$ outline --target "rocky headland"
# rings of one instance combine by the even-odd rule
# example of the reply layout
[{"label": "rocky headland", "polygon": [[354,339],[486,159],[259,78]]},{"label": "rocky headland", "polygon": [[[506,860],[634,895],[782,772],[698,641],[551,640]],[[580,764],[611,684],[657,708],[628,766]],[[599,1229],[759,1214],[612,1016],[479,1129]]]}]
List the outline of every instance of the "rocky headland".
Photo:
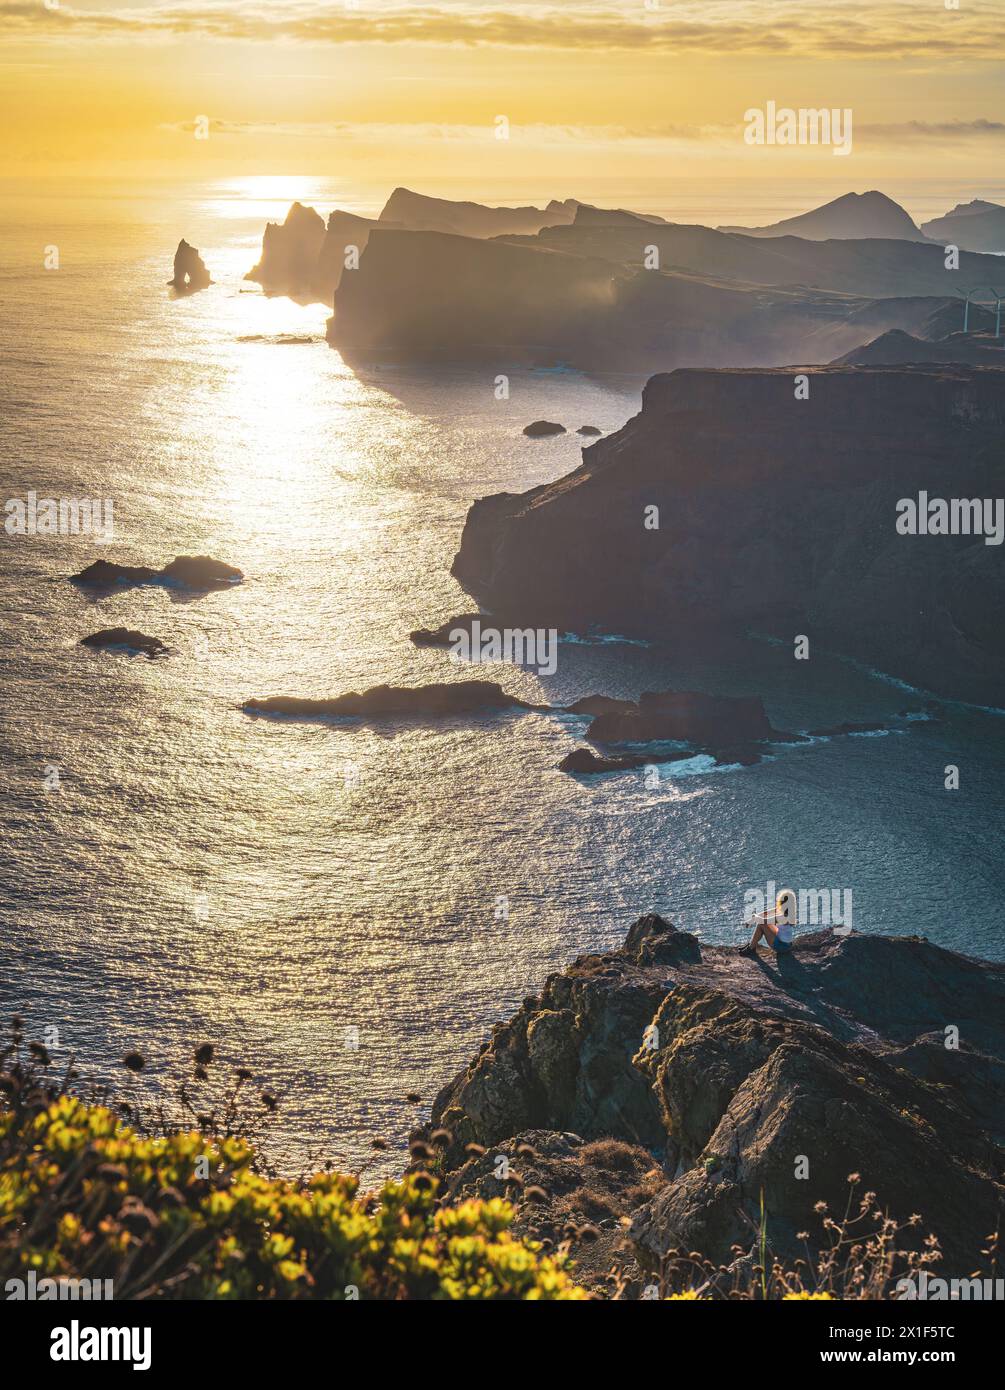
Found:
[{"label": "rocky headland", "polygon": [[1005,597],[1000,548],[988,534],[902,534],[898,503],[925,493],[932,498],[996,499],[1001,492],[998,460],[1005,417],[1005,373],[995,368],[949,366],[822,368],[806,372],[807,398],[798,399],[795,370],[684,370],[651,378],[644,391],[641,411],[620,430],[583,450],[583,465],[564,478],[521,494],[501,494],[476,502],[469,512],[452,572],[488,609],[519,615],[523,624],[584,633],[594,629],[647,638],[707,642],[714,633],[727,643],[752,630],[790,643],[801,633],[826,648],[940,695],[1005,708],[1005,637],[998,619]]},{"label": "rocky headland", "polygon": [[[429,1123],[415,1135],[419,1147],[435,1138],[449,1198],[504,1195],[518,1204],[520,1228],[556,1243],[568,1238],[598,1281],[613,1261],[637,1284],[650,1281],[673,1251],[696,1252],[716,1266],[757,1254],[763,1198],[767,1248],[791,1265],[821,1233],[819,1202],[838,1220],[846,1211],[851,1173],[900,1224],[902,1245],[934,1235],[942,1251],[936,1274],[965,1276],[981,1265],[981,1252],[1002,1221],[1005,1096],[1005,967],[956,954],[916,936],[884,937],[816,930],[797,937],[791,956],[746,958],[730,947],[710,946],[655,915],[636,921],[619,951],[581,957],[495,1028],[475,1059],[437,1095]],[[584,1224],[592,1248],[575,1248]],[[509,1160],[509,1178],[500,1180],[500,1155]]]}]

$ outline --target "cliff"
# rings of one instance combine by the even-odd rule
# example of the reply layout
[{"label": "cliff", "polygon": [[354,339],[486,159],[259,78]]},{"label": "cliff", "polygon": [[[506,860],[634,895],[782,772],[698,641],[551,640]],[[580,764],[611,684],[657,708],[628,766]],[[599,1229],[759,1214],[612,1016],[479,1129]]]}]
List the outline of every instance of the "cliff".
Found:
[{"label": "cliff", "polygon": [[341,351],[363,355],[384,353],[420,359],[479,357],[505,363],[509,353],[552,351],[569,336],[594,336],[614,295],[613,268],[606,262],[445,233],[376,228],[372,232],[358,271],[344,278],[335,297],[335,316],[329,326],[329,337]]},{"label": "cliff", "polygon": [[[846,1208],[850,1173],[901,1223],[919,1212],[923,1222],[907,1240],[935,1234],[944,1253],[937,1274],[966,1276],[981,1263],[980,1252],[1002,1217],[1001,1169],[1005,1088],[1005,967],[954,954],[917,937],[885,938],[823,931],[802,935],[789,957],[744,958],[732,948],[707,946],[654,915],[636,921],[620,951],[580,958],[494,1031],[475,1059],[436,1097],[428,1131],[447,1130],[446,1194],[501,1195],[497,1157],[507,1155],[515,1171],[506,1193],[517,1198],[527,1227],[560,1240],[563,1215],[601,1200],[630,1218],[629,1236],[636,1258],[651,1271],[672,1248],[698,1252],[717,1265],[756,1247],[763,1193],[769,1249],[789,1263],[807,1254],[801,1231],[819,1232],[818,1201],[839,1218]],[[596,1167],[606,1168],[606,1192],[596,1195]]]},{"label": "cliff", "polygon": [[[501,367],[509,362],[568,363],[586,370],[612,370],[646,376],[682,365],[721,366],[776,365],[793,361],[826,362],[891,328],[923,333],[930,318],[948,306],[945,271],[936,296],[899,297],[876,300],[788,285],[769,288],[711,275],[642,269],[644,244],[658,244],[668,230],[648,223],[641,230],[619,223],[582,227],[575,238],[479,240],[441,233],[374,228],[358,270],[342,278],[328,335],[331,342],[349,356],[413,361],[474,360]],[[713,234],[733,257],[732,239]],[[617,260],[631,245],[634,265]],[[736,271],[735,256],[726,268]]]},{"label": "cliff", "polygon": [[294,203],[283,224],[268,223],[265,230],[260,261],[244,278],[261,283],[268,293],[290,295],[297,298],[316,299],[331,305],[342,274],[350,247],[355,247],[361,255],[376,221],[340,210],[331,212],[326,224],[316,210]]},{"label": "cliff", "polygon": [[[1005,372],[985,367],[921,366],[910,368],[824,368],[808,372],[809,399],[795,399],[794,371],[679,371],[649,380],[640,412],[619,431],[584,450],[582,466],[551,485],[482,499],[469,510],[453,572],[488,608],[521,615],[522,622],[577,631],[599,629],[653,638],[704,639],[712,632],[763,631],[791,642],[795,633],[938,694],[1005,707],[1005,638],[998,618],[1005,595],[1000,549],[980,535],[899,534],[897,502],[926,491],[931,498],[996,499],[1000,494],[999,460],[1005,412]],[[645,528],[646,508],[658,507],[659,530]]]}]

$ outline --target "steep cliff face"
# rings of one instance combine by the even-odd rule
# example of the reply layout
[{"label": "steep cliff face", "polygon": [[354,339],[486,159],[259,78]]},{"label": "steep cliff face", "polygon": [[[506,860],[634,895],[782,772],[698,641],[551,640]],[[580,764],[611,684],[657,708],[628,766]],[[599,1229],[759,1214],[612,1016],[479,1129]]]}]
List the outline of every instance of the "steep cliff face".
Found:
[{"label": "steep cliff face", "polygon": [[902,534],[897,530],[901,499],[994,499],[1001,496],[1000,461],[1005,414],[1005,373],[992,367],[826,368],[808,372],[809,399],[796,399],[793,371],[678,371],[649,381],[641,410],[623,429],[584,451],[582,467],[555,483],[520,495],[501,494],[475,503],[468,515],[453,573],[490,608],[521,614],[523,621],[583,631],[593,626],[635,635],[682,638],[756,629],[790,641],[797,633],[936,693],[1005,707],[1005,636],[998,618],[1005,595],[1001,548],[981,535]]},{"label": "steep cliff face", "polygon": [[[875,300],[790,287],[765,288],[686,273],[659,272],[589,254],[569,253],[536,239],[484,241],[442,233],[373,228],[358,270],[342,278],[328,337],[340,350],[367,356],[423,361],[464,358],[496,365],[510,361],[567,362],[587,370],[604,368],[645,376],[681,365],[771,365],[794,361],[825,362],[892,327],[918,332],[947,304],[946,298],[916,297]],[[586,235],[624,235],[624,227],[588,227]],[[628,234],[657,241],[661,228]]]},{"label": "steep cliff face", "polygon": [[[755,1246],[763,1192],[771,1249],[790,1261],[806,1253],[799,1232],[820,1228],[813,1206],[824,1200],[837,1215],[846,1207],[848,1174],[855,1172],[892,1215],[905,1222],[916,1211],[945,1251],[939,1274],[969,1274],[1001,1216],[1002,1117],[1005,1113],[1005,968],[956,955],[916,937],[888,938],[818,932],[800,937],[791,956],[752,961],[727,948],[709,947],[653,915],[634,924],[621,951],[582,958],[526,1002],[509,1023],[498,1026],[476,1059],[436,1097],[430,1125],[450,1134],[444,1159],[450,1192],[490,1195],[494,1155],[510,1154],[516,1173],[554,1158],[559,1179],[572,1187],[579,1144],[609,1138],[648,1149],[659,1165],[653,1191],[640,1190],[637,1162],[626,1163],[622,1206],[634,1207],[630,1235],[643,1262],[654,1269],[670,1247],[699,1251],[714,1263],[732,1261],[732,1246]],[[947,1047],[945,1027],[959,1026],[959,1049]],[[489,1147],[487,1158],[465,1153],[470,1143]]]},{"label": "steep cliff face", "polygon": [[363,354],[393,353],[421,360],[472,358],[504,363],[509,353],[552,349],[570,333],[594,336],[614,295],[612,267],[604,262],[437,232],[374,228],[358,272],[342,277],[328,336],[341,350]]},{"label": "steep cliff face", "polygon": [[245,277],[260,282],[265,288],[284,293],[313,294],[318,257],[325,237],[325,222],[316,211],[297,202],[292,205],[283,224],[268,223],[264,232],[261,257],[257,265]]},{"label": "steep cliff face", "polygon": [[283,224],[268,223],[265,230],[260,261],[244,278],[260,282],[267,292],[319,300],[330,305],[347,263],[358,260],[366,246],[370,231],[376,224],[375,220],[339,210],[330,213],[326,224],[314,209],[293,203]]}]

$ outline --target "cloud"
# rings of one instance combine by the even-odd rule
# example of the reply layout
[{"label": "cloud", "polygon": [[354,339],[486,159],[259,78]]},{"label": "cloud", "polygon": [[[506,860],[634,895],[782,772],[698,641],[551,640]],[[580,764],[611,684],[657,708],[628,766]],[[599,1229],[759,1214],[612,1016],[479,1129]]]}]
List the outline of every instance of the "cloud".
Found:
[{"label": "cloud", "polygon": [[[739,120],[733,123],[625,125],[527,124],[510,126],[511,142],[538,150],[567,149],[662,155],[700,145],[735,146],[743,139],[744,123]],[[299,141],[323,141],[382,146],[495,143],[495,125],[418,121],[410,123],[364,122],[235,121],[207,118],[211,134],[222,137],[287,138]],[[952,145],[1005,141],[1005,122],[980,118],[968,121],[887,123],[855,125],[856,140],[876,148],[927,144]],[[196,121],[186,120],[162,125],[159,129],[191,135],[196,128]]]},{"label": "cloud", "polygon": [[159,0],[114,8],[88,9],[62,3],[50,10],[38,0],[0,0],[0,15],[9,33],[34,37],[177,38],[203,37],[221,40],[361,44],[409,44],[638,52],[893,59],[921,56],[994,62],[1005,58],[1005,32],[995,0],[968,0],[965,18],[928,0],[880,0],[858,19],[841,0],[817,0],[811,8],[792,0],[779,0],[768,7],[764,0],[667,0],[648,10],[642,0],[598,0],[575,5],[552,0],[503,6],[466,0],[443,0],[437,5],[405,3],[401,0],[360,0],[358,9],[341,0],[286,0],[272,5],[233,0],[204,4]]},{"label": "cloud", "polygon": [[922,142],[956,143],[962,141],[992,139],[1005,140],[1005,122],[980,118],[968,121],[958,120],[943,122],[910,121],[898,124],[868,124],[860,126],[857,133],[876,136],[894,143],[904,144]]}]

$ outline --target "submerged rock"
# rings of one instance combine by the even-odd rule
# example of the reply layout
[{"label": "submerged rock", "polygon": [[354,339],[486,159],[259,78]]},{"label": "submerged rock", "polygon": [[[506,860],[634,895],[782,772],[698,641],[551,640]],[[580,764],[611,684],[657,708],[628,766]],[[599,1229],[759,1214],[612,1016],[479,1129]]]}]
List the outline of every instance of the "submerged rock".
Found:
[{"label": "submerged rock", "polygon": [[600,755],[589,749],[577,748],[565,756],[558,765],[558,770],[580,775],[601,774],[633,769],[647,765],[654,760],[644,755],[624,755],[609,757]]},{"label": "submerged rock", "polygon": [[166,654],[169,650],[160,639],[135,630],[118,627],[99,631],[81,639],[80,645],[101,649],[123,648],[142,653],[150,657]]},{"label": "submerged rock", "polygon": [[71,578],[71,582],[83,587],[108,588],[155,584],[160,584],[201,591],[228,587],[243,581],[243,573],[238,569],[206,556],[179,556],[159,570],[144,566],[122,565],[104,560],[96,561]]},{"label": "submerged rock", "polygon": [[627,709],[598,712],[587,730],[587,737],[604,743],[680,741],[692,744],[756,741],[770,738],[774,732],[759,696],[735,697],[714,696],[699,692],[643,692],[637,703]]},{"label": "submerged rock", "polygon": [[176,289],[192,292],[205,288],[211,283],[210,275],[197,249],[188,244],[183,238],[179,244],[174,256],[172,284]]},{"label": "submerged rock", "polygon": [[282,696],[248,700],[241,706],[246,713],[300,718],[328,718],[445,717],[491,710],[528,709],[533,707],[507,694],[496,682],[472,680],[449,683],[436,683],[420,687],[378,686],[361,693],[353,692],[327,699],[313,699]]},{"label": "submerged rock", "polygon": [[[715,1264],[732,1263],[732,1246],[756,1247],[762,1193],[770,1250],[787,1262],[805,1256],[803,1231],[821,1232],[818,1201],[838,1218],[847,1206],[849,1173],[901,1223],[919,1212],[921,1223],[898,1233],[901,1248],[935,1234],[943,1252],[939,1276],[966,1275],[981,1264],[980,1251],[999,1222],[1003,1192],[997,1169],[1005,1112],[1005,965],[970,959],[911,936],[894,938],[818,931],[798,936],[790,956],[748,959],[729,947],[705,945],[656,915],[636,921],[620,951],[580,958],[496,1029],[475,1060],[437,1095],[428,1128],[449,1131],[444,1165],[449,1191],[479,1179],[478,1161],[464,1152],[469,1143],[497,1148],[533,1130],[533,1152],[576,1151],[578,1140],[615,1140],[648,1148],[661,1171],[655,1194],[641,1191],[629,1164],[621,1186],[622,1206],[634,1209],[630,1235],[637,1257],[652,1270],[670,1249],[697,1250]],[[516,1184],[506,1194],[520,1204],[519,1220],[534,1219]],[[943,1029],[959,1022],[959,1048],[947,1050]],[[809,1157],[808,1181],[796,1180],[794,1162],[797,1154]]]},{"label": "submerged rock", "polygon": [[480,613],[465,613],[447,621],[435,629],[421,628],[414,630],[410,633],[410,640],[417,645],[428,646],[449,646],[453,642],[452,634],[461,631],[470,634],[472,626],[475,622],[486,623],[493,621]]},{"label": "submerged rock", "polygon": [[544,420],[537,420],[524,427],[523,434],[531,438],[547,437],[567,433],[566,428],[561,424]]}]

